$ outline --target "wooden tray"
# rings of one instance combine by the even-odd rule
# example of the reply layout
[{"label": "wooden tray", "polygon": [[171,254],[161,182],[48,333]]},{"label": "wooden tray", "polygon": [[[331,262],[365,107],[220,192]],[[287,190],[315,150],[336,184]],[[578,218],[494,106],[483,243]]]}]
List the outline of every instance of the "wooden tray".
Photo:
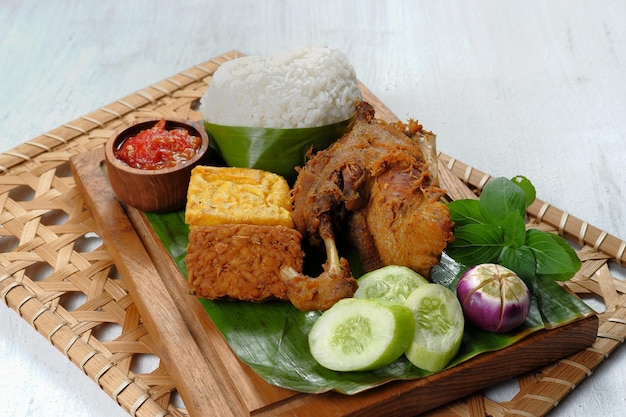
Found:
[{"label": "wooden tray", "polygon": [[[103,152],[99,149],[70,158],[74,175],[96,222],[101,236],[108,247],[151,334],[160,348],[161,355],[181,394],[191,416],[264,415],[307,416],[313,410],[325,416],[367,415],[372,416],[412,416],[465,396],[485,387],[563,358],[592,345],[597,332],[598,319],[595,315],[553,330],[544,330],[505,349],[481,355],[449,370],[415,381],[393,383],[353,396],[330,393],[319,395],[306,395],[269,385],[260,379],[236,358],[195,297],[188,295],[189,288],[143,214],[118,202],[103,170]],[[370,96],[369,101],[376,104],[376,100]]]},{"label": "wooden tray", "polygon": [[[231,51],[190,68],[95,110],[0,154],[0,299],[26,321],[133,417],[185,416],[200,408],[221,407],[231,403],[217,414],[247,414],[250,408],[265,414],[290,414],[289,407],[300,408],[304,413],[313,396],[301,395],[269,386],[236,361],[224,365],[220,360],[231,351],[215,337],[214,344],[196,343],[195,338],[212,338],[210,323],[196,321],[197,310],[176,307],[188,303],[186,293],[174,298],[178,291],[176,281],[162,281],[175,308],[161,310],[190,325],[184,340],[194,339],[189,348],[191,354],[218,360],[198,364],[215,372],[207,375],[188,369],[176,371],[170,362],[175,349],[186,350],[185,345],[174,347],[163,344],[154,319],[139,314],[140,306],[129,293],[135,291],[125,273],[118,273],[114,265],[115,244],[98,244],[100,228],[89,211],[70,171],[69,158],[101,148],[114,129],[137,118],[158,116],[200,118],[192,106],[203,94],[215,70],[224,62],[242,56],[238,51]],[[534,227],[557,232],[579,245],[578,254],[584,265],[576,277],[565,284],[569,290],[584,297],[594,297],[604,302],[607,310],[599,315],[598,331],[593,346],[516,378],[519,391],[511,400],[497,402],[479,393],[446,404],[430,412],[428,416],[509,415],[544,416],[582,382],[622,344],[626,335],[626,283],[613,276],[612,269],[626,263],[626,242],[543,201],[536,201],[528,212]],[[448,155],[439,154],[444,175],[463,184],[478,194],[491,176]],[[398,404],[418,403],[424,398],[409,398],[410,383],[394,383],[363,396],[368,401],[379,399],[391,415],[405,413],[397,409],[391,391],[400,398]],[[178,380],[200,377],[208,392],[198,399],[191,398],[185,387],[177,388]],[[152,246],[143,246],[156,271],[172,268],[159,253],[147,252]],[[154,238],[139,227],[143,219],[132,219],[126,232],[144,240]],[[151,369],[136,368],[132,364],[145,355],[153,355],[161,360]],[[222,374],[228,374],[227,383],[247,381],[238,391],[216,385],[224,381]],[[116,328],[118,333],[103,339],[99,332],[101,328]],[[454,380],[435,396],[457,388]],[[337,394],[321,396],[321,401],[335,401]],[[186,404],[177,401],[177,390],[183,394]],[[502,357],[510,365],[516,364],[507,357]],[[264,409],[263,402],[276,405]],[[339,396],[342,401],[355,397]],[[417,404],[411,413],[418,414]]]}]

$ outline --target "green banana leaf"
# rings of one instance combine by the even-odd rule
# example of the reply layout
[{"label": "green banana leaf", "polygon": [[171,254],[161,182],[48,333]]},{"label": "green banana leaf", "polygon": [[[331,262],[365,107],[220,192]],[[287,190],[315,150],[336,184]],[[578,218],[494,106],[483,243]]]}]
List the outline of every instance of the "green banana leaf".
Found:
[{"label": "green banana leaf", "polygon": [[304,165],[306,154],[311,148],[315,151],[324,149],[350,129],[354,119],[352,118],[344,121],[317,127],[303,128],[278,129],[255,127],[246,127],[226,126],[204,122],[205,127],[211,138],[212,151],[222,158],[228,166],[254,168],[274,172],[290,180],[294,179],[297,173],[294,167]]},{"label": "green banana leaf", "polygon": [[[309,351],[307,335],[321,312],[301,312],[287,302],[276,301],[262,304],[243,302],[201,300],[202,305],[238,357],[269,383],[282,387],[306,393],[320,393],[332,390],[347,394],[354,394],[396,380],[408,380],[426,377],[429,373],[413,366],[404,356],[393,363],[381,369],[363,372],[336,372],[323,368],[314,360]],[[541,329],[557,327],[592,314],[593,310],[552,281],[547,285],[534,285],[532,293],[531,309],[525,324],[509,333],[492,333],[480,330],[467,322],[461,349],[448,367],[452,367],[482,353],[502,349]],[[146,213],[147,218],[177,265],[182,275],[186,277],[185,257],[187,242],[188,228],[184,221],[184,211],[162,214]],[[455,290],[456,283],[467,267],[457,263],[444,253],[440,264],[433,269],[431,276],[432,280]],[[353,252],[345,248],[343,255],[349,260],[354,275],[358,277],[362,272]]]}]

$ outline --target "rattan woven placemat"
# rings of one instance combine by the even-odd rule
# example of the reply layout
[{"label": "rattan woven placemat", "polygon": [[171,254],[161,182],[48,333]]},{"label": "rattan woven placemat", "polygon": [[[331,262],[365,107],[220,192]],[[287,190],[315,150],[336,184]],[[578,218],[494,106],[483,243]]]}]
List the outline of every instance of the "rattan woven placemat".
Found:
[{"label": "rattan woven placemat", "polygon": [[[69,157],[102,146],[112,131],[121,124],[143,117],[163,116],[199,119],[200,115],[192,109],[206,89],[213,73],[222,63],[243,55],[233,51],[191,68],[112,103],[22,144],[0,156],[0,298],[86,374],[133,416],[184,416],[188,414],[175,398],[176,388],[162,363],[151,371],[134,372],[133,362],[142,355],[155,353],[152,341],[133,302],[115,268],[106,247],[100,243],[93,220],[76,188],[69,166]],[[520,391],[510,402],[498,403],[478,394],[429,412],[430,416],[504,415],[543,416],[583,380],[621,344],[626,336],[626,282],[617,279],[611,269],[625,263],[626,242],[615,237],[542,201],[537,201],[529,210],[529,218],[537,227],[565,235],[577,248],[584,267],[566,286],[579,295],[595,295],[604,301],[607,310],[601,314],[598,335],[593,347],[518,379]],[[440,154],[441,163],[478,194],[491,177],[447,155]],[[112,339],[99,337],[102,329],[117,326],[118,336]]]}]

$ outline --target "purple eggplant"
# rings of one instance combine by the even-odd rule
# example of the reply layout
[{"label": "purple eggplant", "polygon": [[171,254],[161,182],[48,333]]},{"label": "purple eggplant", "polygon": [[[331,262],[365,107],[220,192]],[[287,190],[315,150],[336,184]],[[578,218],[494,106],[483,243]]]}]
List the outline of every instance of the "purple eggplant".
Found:
[{"label": "purple eggplant", "polygon": [[500,265],[487,263],[474,266],[464,273],[457,285],[457,296],[461,304],[466,318],[479,328],[492,332],[507,332],[516,328],[524,322],[529,312],[530,306],[530,293],[528,288],[521,278],[514,272]]}]

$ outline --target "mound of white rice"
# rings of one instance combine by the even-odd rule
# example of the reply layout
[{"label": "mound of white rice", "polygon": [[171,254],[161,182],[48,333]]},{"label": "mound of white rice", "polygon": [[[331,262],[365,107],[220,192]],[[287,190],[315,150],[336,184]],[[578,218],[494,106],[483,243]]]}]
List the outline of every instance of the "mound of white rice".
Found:
[{"label": "mound of white rice", "polygon": [[338,50],[323,47],[301,46],[273,56],[247,56],[227,62],[220,66],[213,76],[208,89],[201,101],[200,110],[207,122],[221,125],[274,128],[290,128],[315,127],[346,120],[353,116],[356,104],[361,98],[355,71],[344,54]]}]

